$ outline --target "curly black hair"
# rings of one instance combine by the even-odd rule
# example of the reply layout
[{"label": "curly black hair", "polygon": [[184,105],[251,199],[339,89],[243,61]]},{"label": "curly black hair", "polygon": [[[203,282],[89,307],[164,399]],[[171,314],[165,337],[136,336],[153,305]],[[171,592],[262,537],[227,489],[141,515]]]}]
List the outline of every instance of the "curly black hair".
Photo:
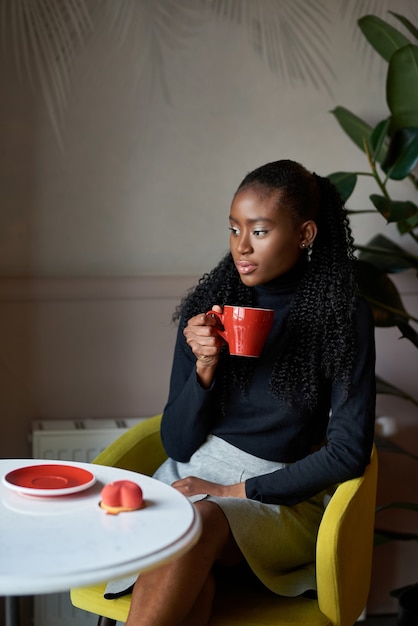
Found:
[{"label": "curly black hair", "polygon": [[[262,196],[276,196],[278,209],[288,211],[297,225],[312,219],[316,222],[318,230],[304,273],[291,302],[280,352],[274,366],[269,385],[274,396],[307,407],[316,407],[323,382],[331,377],[341,382],[347,390],[354,359],[355,334],[353,320],[358,294],[354,273],[354,250],[352,234],[344,204],[336,189],[328,179],[309,172],[301,164],[288,160],[281,160],[264,165],[249,173],[240,184],[235,194],[250,189]],[[214,303],[252,306],[255,302],[254,288],[244,286],[229,252],[212,271],[203,275],[196,286],[185,296],[173,315],[173,320],[183,319],[185,325],[190,317],[209,310]],[[251,375],[254,360],[242,358],[226,358],[225,351],[219,372],[226,390],[231,377],[245,394]]]}]

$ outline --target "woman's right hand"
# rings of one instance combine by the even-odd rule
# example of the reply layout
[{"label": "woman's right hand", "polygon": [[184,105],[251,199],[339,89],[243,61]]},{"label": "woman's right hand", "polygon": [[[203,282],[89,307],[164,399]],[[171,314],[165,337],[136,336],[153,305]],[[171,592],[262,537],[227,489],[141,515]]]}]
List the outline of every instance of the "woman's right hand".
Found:
[{"label": "woman's right hand", "polygon": [[[209,387],[213,380],[216,367],[217,366],[222,345],[224,341],[216,331],[215,329],[220,323],[217,317],[212,315],[200,314],[189,319],[188,323],[183,332],[187,343],[196,357],[196,370],[201,383],[204,387]],[[222,314],[222,308],[218,305],[214,305],[212,309]]]}]

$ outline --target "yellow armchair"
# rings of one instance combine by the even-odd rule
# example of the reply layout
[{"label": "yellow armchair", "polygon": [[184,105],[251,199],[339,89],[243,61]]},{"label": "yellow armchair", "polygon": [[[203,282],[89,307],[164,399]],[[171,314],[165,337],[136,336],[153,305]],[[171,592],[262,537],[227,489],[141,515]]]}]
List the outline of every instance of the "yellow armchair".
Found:
[{"label": "yellow armchair", "polygon": [[[374,447],[370,463],[362,477],[350,480],[339,485],[326,508],[319,530],[316,550],[317,600],[304,597],[288,598],[278,596],[259,586],[242,588],[242,584],[235,581],[227,581],[224,588],[217,591],[210,626],[353,626],[366,605],[370,586],[377,479],[377,453]],[[166,458],[160,438],[160,428],[161,414],[140,423],[129,430],[102,452],[94,461],[98,464],[115,466],[151,475]],[[98,626],[112,626],[118,621],[125,623],[130,605],[130,595],[113,600],[106,600],[103,596],[106,583],[71,590],[71,600],[74,606],[99,615]]]}]

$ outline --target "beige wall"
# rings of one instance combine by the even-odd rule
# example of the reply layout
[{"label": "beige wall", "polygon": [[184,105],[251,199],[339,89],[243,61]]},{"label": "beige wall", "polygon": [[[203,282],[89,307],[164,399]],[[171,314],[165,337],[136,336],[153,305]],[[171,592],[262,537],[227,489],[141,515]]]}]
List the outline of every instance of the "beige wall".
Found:
[{"label": "beige wall", "polygon": [[[160,412],[166,400],[175,329],[169,322],[175,305],[199,275],[213,266],[228,247],[227,212],[233,191],[247,170],[274,158],[294,158],[323,175],[336,170],[368,170],[361,153],[347,140],[329,111],[343,104],[373,124],[387,116],[384,94],[384,64],[360,43],[354,4],[339,0],[316,0],[321,33],[312,20],[300,41],[282,32],[284,61],[301,61],[301,76],[279,67],[274,72],[253,47],[249,27],[215,15],[196,0],[178,2],[193,24],[161,48],[161,62],[149,52],[150,24],[160,3],[136,2],[138,23],[148,28],[130,31],[121,48],[100,24],[75,58],[67,105],[60,124],[61,146],[41,95],[18,77],[9,53],[0,55],[0,343],[1,347],[0,408],[2,419],[0,456],[25,456],[30,450],[27,439],[32,419],[141,416]],[[370,606],[374,612],[394,607],[387,590],[416,580],[416,546],[394,544],[377,550]],[[378,374],[416,396],[417,351],[392,329],[378,329]],[[385,453],[381,455],[380,502],[416,497],[418,482],[416,463]],[[410,403],[387,396],[378,398],[378,414],[396,417],[399,431],[392,439],[417,454],[417,409]],[[352,220],[356,240],[363,243],[378,230],[398,237],[378,216],[362,215]],[[387,18],[389,8],[418,22],[418,8],[414,0],[380,0],[378,11]],[[418,298],[415,277],[401,275],[399,283],[407,308],[417,314]],[[363,182],[350,203],[353,208],[365,208],[372,186]],[[416,519],[398,514],[396,524],[403,528],[416,527]],[[297,3],[277,0],[286,17]],[[405,182],[399,193],[407,198],[410,190]],[[361,14],[377,11],[374,1]],[[306,44],[308,55],[301,60],[302,43]]]},{"label": "beige wall", "polygon": [[172,355],[176,332],[171,316],[181,297],[192,284],[193,277],[149,277],[104,279],[0,279],[0,339],[2,363],[2,375],[0,385],[0,409],[3,416],[3,432],[0,442],[0,457],[26,456],[30,453],[29,436],[33,419],[123,418],[149,416],[162,412],[167,397]]}]

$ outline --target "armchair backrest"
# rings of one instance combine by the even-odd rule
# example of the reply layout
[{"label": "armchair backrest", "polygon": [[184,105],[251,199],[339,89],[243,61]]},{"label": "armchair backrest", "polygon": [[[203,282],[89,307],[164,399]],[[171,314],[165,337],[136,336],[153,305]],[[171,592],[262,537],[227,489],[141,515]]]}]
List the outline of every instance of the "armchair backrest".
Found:
[{"label": "armchair backrest", "polygon": [[377,452],[374,446],[371,458],[363,476],[342,483],[338,486],[325,511],[320,527],[317,540],[316,563],[318,598],[319,608],[333,624],[340,626],[352,626],[366,605],[370,585],[372,562],[377,480]]},{"label": "armchair backrest", "polygon": [[125,469],[139,472],[148,475],[152,475],[157,468],[166,460],[167,456],[164,450],[161,440],[160,431],[161,415],[156,415],[135,425],[117,439],[105,449],[95,458],[94,463],[102,465],[118,467]]}]

